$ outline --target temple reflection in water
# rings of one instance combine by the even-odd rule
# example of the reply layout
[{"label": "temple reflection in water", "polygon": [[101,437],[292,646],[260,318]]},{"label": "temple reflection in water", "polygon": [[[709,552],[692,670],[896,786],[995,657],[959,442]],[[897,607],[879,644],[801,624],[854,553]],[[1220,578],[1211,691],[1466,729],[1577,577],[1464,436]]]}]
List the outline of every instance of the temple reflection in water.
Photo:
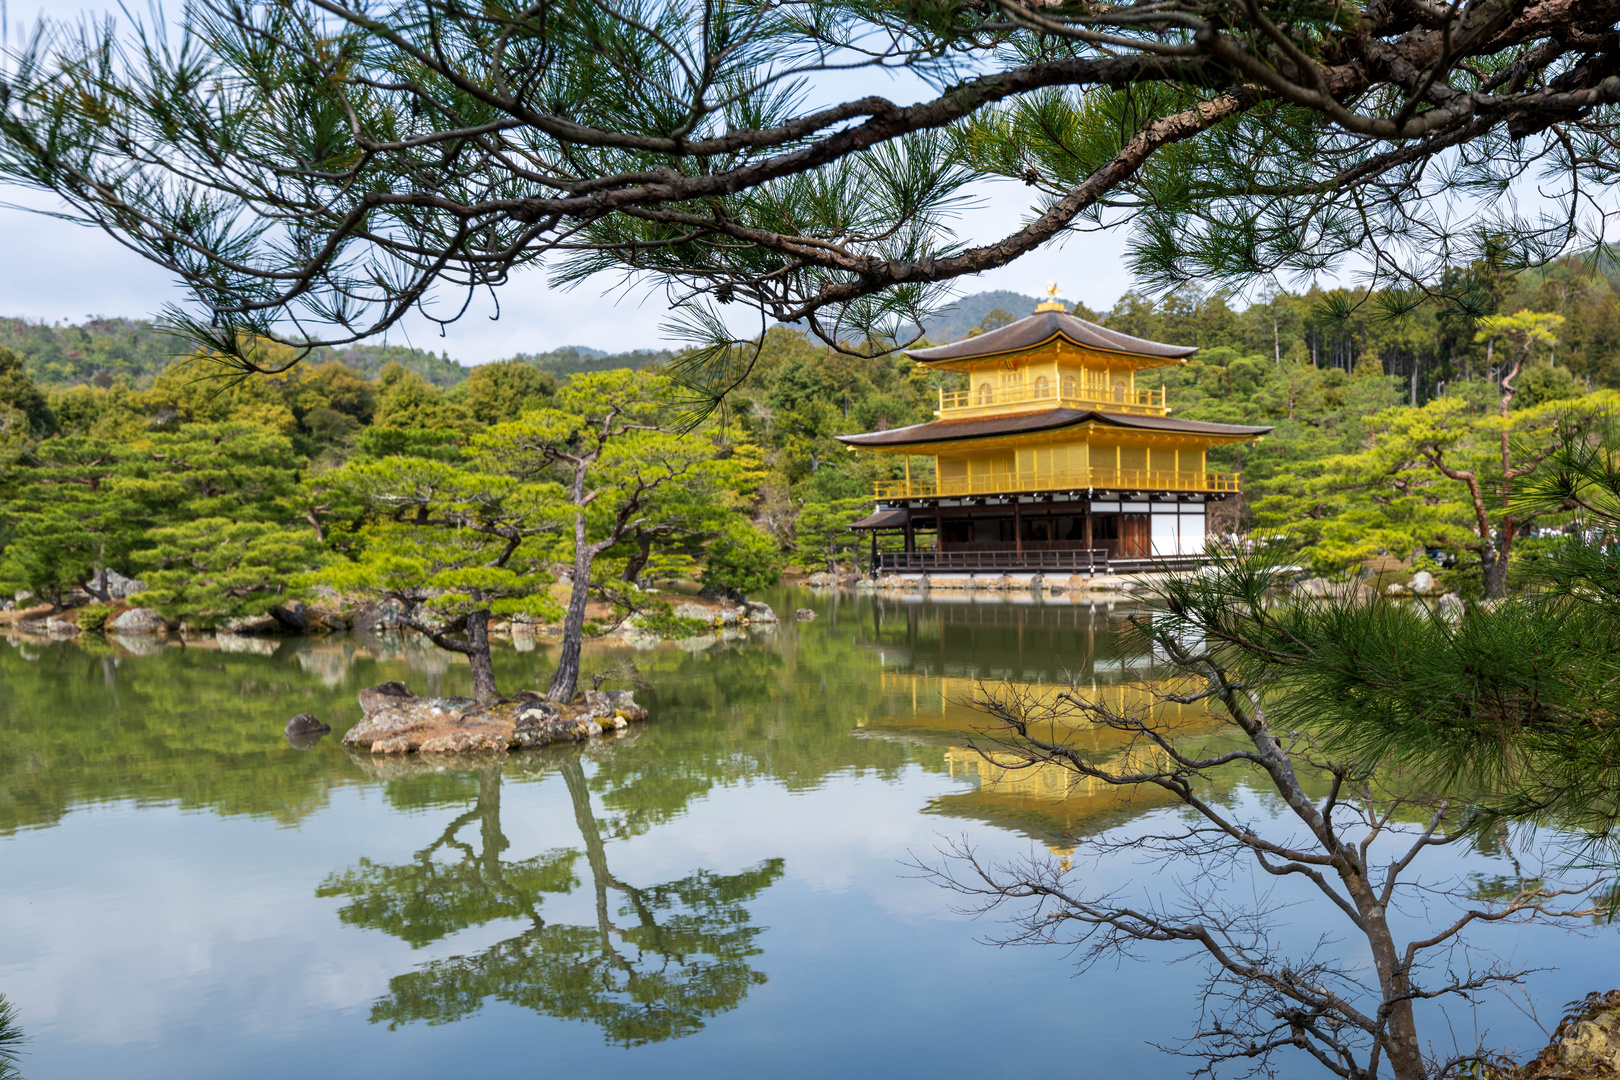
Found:
[{"label": "temple reflection in water", "polygon": [[[944,598],[897,599],[875,595],[841,607],[840,620],[855,629],[857,639],[879,654],[883,710],[856,720],[862,735],[938,745],[950,776],[974,782],[974,790],[936,797],[928,808],[936,814],[971,818],[1018,829],[1061,852],[1068,849],[1063,837],[1124,821],[1171,801],[1146,789],[1122,788],[1051,765],[1030,765],[996,741],[994,720],[981,705],[987,696],[1016,695],[1039,710],[1071,688],[1123,715],[1149,715],[1172,728],[1216,730],[1206,709],[1162,700],[1170,682],[1154,680],[1163,673],[1148,652],[1133,648],[1121,631],[1131,614],[1146,614],[1145,607],[1083,602]],[[1073,745],[1128,772],[1162,761],[1163,751],[1116,731],[1071,718],[1033,728],[1039,738]]]}]

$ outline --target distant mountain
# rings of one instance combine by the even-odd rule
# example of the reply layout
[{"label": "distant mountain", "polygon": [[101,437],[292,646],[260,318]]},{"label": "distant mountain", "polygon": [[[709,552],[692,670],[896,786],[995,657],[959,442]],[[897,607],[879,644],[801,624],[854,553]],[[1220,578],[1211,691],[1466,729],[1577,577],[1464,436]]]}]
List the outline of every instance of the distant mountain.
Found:
[{"label": "distant mountain", "polygon": [[637,350],[620,353],[610,353],[584,346],[568,346],[541,354],[520,354],[514,358],[543,369],[562,375],[627,368],[638,370],[667,362],[674,354],[669,350]]},{"label": "distant mountain", "polygon": [[442,388],[454,386],[466,378],[470,369],[449,357],[447,353],[438,354],[404,346],[361,343],[339,349],[320,349],[310,359],[316,363],[338,361],[353,369],[367,379],[375,378],[388,363],[398,363]]},{"label": "distant mountain", "polygon": [[988,314],[999,308],[1018,319],[1032,314],[1040,299],[1004,290],[977,293],[959,298],[943,314],[924,322],[925,337],[931,342],[944,343],[961,339],[978,326]]},{"label": "distant mountain", "polygon": [[10,349],[23,360],[25,373],[39,385],[68,385],[88,382],[100,375],[103,380],[125,374],[137,380],[157,374],[175,358],[191,351],[177,339],[157,331],[149,320],[95,319],[79,325],[54,325],[17,318],[0,318],[0,345]]},{"label": "distant mountain", "polygon": [[[19,318],[0,317],[0,345],[12,349],[23,361],[26,374],[41,386],[63,386],[94,382],[105,384],[122,375],[143,386],[172,362],[193,352],[188,342],[158,330],[151,321],[115,318],[93,319],[81,324],[53,324]],[[398,363],[444,389],[464,381],[471,369],[443,354],[399,345],[363,343],[343,348],[316,350],[307,363],[342,362],[367,379],[374,379],[388,363]],[[538,354],[522,354],[516,358],[560,375],[624,368],[640,369],[667,362],[674,353],[666,349],[612,353],[585,346],[570,346]]]},{"label": "distant mountain", "polygon": [[[159,331],[151,321],[116,318],[93,319],[81,324],[54,324],[0,316],[0,345],[12,349],[23,361],[26,374],[41,386],[75,385],[95,381],[104,384],[119,376],[127,376],[139,384],[148,382],[173,361],[194,351],[187,341]],[[341,349],[320,349],[309,359],[314,363],[339,360],[367,378],[374,378],[387,363],[397,362],[443,388],[464,380],[469,369],[444,355],[398,345],[361,344]]]}]

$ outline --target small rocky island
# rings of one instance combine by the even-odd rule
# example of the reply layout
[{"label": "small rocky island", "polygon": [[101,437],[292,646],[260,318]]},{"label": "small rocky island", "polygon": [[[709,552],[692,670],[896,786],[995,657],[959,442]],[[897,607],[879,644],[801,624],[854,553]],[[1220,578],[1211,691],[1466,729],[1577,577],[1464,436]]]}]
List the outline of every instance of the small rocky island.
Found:
[{"label": "small rocky island", "polygon": [[364,718],[342,738],[344,745],[377,754],[494,752],[538,747],[561,742],[581,742],[647,719],[647,710],[635,702],[632,691],[586,691],[581,701],[566,704],[546,701],[538,695],[523,694],[514,700],[484,702],[462,697],[418,697],[401,682],[389,682],[360,691],[359,700]]}]

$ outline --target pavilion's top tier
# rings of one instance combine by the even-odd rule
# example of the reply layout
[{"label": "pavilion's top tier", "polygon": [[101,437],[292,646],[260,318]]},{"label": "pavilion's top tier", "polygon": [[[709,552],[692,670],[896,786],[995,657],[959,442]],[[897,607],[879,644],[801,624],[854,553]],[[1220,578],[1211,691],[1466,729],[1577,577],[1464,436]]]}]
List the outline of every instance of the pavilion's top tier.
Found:
[{"label": "pavilion's top tier", "polygon": [[1049,361],[1051,351],[1066,352],[1078,359],[1090,358],[1092,364],[1108,367],[1147,368],[1180,363],[1197,351],[1197,346],[1178,346],[1149,341],[1102,327],[1060,310],[1038,310],[1030,316],[994,330],[945,345],[909,351],[907,355],[913,360],[943,369],[969,371],[989,363],[1008,364]]},{"label": "pavilion's top tier", "polygon": [[1168,411],[1162,390],[1137,386],[1137,371],[1184,363],[1198,348],[1157,343],[1117,332],[1073,316],[1054,303],[1041,305],[1033,315],[994,330],[942,346],[909,351],[907,355],[922,365],[968,374],[968,389],[940,394],[939,417],[957,419],[1065,407],[1099,408],[1114,413],[1164,416]]}]

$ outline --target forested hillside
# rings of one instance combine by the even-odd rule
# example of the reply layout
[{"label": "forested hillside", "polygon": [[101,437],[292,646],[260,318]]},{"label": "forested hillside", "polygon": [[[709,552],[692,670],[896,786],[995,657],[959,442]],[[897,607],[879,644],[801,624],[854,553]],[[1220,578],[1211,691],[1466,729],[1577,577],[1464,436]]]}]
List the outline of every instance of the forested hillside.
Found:
[{"label": "forested hillside", "polygon": [[930,341],[941,342],[953,341],[965,336],[980,326],[993,311],[1001,310],[1021,316],[1033,310],[1040,299],[1005,290],[995,290],[962,296],[937,317],[924,321],[924,334]]},{"label": "forested hillside", "polygon": [[[0,318],[0,346],[11,350],[21,359],[28,378],[45,387],[91,383],[106,387],[122,376],[136,386],[145,386],[178,359],[191,353],[189,344],[157,329],[150,319],[97,318],[78,324],[52,324],[17,318]],[[366,343],[342,349],[319,349],[311,359],[316,363],[339,361],[366,378],[375,378],[386,365],[396,362],[438,386],[451,387],[466,377],[467,369],[447,356],[404,346]]]},{"label": "forested hillside", "polygon": [[[27,376],[37,384],[48,387],[90,383],[108,387],[120,375],[143,387],[172,363],[191,351],[186,342],[158,330],[149,319],[95,318],[79,324],[51,324],[19,318],[0,318],[0,347],[10,348],[22,361]],[[366,379],[375,379],[388,364],[397,364],[442,388],[451,388],[466,378],[471,365],[459,363],[448,355],[399,345],[364,343],[341,349],[319,349],[310,358],[314,364],[340,362]],[[648,368],[667,362],[673,354],[665,348],[613,353],[584,346],[568,346],[547,352],[517,355],[514,359],[560,376],[581,372]]]}]

